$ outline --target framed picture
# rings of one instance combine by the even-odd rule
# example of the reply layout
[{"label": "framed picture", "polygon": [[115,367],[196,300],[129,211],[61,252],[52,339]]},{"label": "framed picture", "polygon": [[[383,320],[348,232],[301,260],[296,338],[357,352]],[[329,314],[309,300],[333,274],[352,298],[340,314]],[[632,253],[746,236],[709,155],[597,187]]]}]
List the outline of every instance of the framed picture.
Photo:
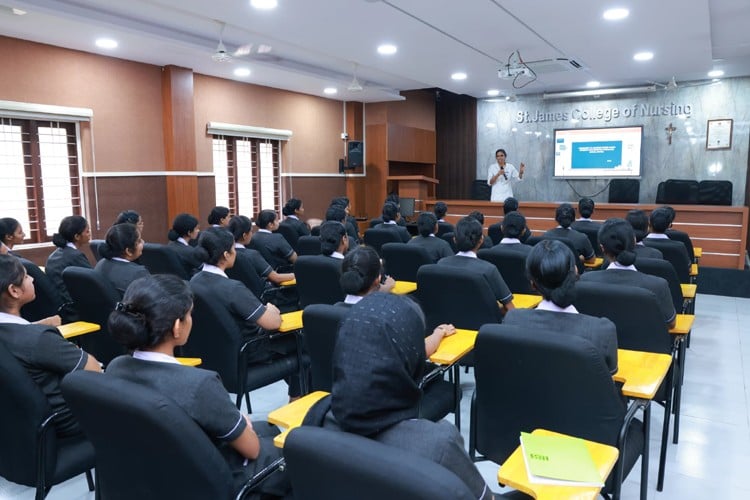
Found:
[{"label": "framed picture", "polygon": [[707,121],[706,149],[710,150],[731,149],[732,143],[732,137],[733,119],[716,119]]}]

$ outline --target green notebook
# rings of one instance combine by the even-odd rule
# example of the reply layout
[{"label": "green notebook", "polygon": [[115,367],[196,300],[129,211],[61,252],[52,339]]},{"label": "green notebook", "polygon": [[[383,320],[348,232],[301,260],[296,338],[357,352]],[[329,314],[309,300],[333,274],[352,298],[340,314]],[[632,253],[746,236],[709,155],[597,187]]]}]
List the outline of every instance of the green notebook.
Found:
[{"label": "green notebook", "polygon": [[530,482],[540,484],[564,485],[573,486],[590,486],[603,487],[603,481],[587,447],[583,439],[567,436],[552,436],[534,435],[522,432],[520,438],[523,455],[529,477]]}]

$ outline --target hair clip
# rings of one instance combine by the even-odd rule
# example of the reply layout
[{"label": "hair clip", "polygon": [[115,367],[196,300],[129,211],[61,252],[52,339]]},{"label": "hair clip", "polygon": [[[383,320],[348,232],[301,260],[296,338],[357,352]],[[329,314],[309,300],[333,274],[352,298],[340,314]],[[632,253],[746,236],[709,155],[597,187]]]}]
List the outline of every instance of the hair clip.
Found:
[{"label": "hair clip", "polygon": [[128,312],[129,306],[129,305],[122,302],[116,302],[114,310],[120,312],[124,312],[122,313]]}]

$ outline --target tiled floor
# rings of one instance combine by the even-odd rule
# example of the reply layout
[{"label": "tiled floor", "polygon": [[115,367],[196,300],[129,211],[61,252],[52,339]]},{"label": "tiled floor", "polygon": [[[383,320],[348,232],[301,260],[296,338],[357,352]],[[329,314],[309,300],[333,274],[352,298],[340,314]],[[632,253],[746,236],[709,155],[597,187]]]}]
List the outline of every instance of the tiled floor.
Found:
[{"label": "tiled floor", "polygon": [[[668,447],[666,475],[664,492],[656,492],[660,432],[663,412],[660,406],[653,408],[649,476],[649,497],[666,500],[677,499],[750,499],[750,424],[748,419],[750,368],[750,300],[699,294],[691,347],[688,352],[683,398],[680,443]],[[255,410],[254,418],[264,418],[267,412],[286,402],[286,386],[281,382],[251,394]],[[80,476],[53,488],[48,498],[52,500],[93,500],[94,494],[88,492],[84,477]],[[0,478],[0,499],[33,499],[33,489],[10,483]],[[462,375],[464,394],[462,405],[462,432],[468,443],[469,403],[473,386],[473,377]],[[623,487],[623,498],[627,500],[639,498],[640,463],[636,465]],[[493,491],[501,491],[496,481],[497,464],[482,462],[477,465]]]}]

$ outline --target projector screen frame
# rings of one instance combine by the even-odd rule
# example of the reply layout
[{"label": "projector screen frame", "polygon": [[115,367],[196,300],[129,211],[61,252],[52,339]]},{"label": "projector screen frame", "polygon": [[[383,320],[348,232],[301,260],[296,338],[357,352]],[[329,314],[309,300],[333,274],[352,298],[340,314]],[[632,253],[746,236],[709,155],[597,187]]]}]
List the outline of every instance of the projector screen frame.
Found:
[{"label": "projector screen frame", "polygon": [[[643,132],[644,126],[642,125],[630,125],[620,126],[598,127],[564,128],[555,128],[553,132],[553,179],[566,180],[579,180],[614,179],[618,178],[629,179],[641,179],[643,176]],[[582,173],[579,175],[572,175],[558,174],[559,167],[558,162],[558,137],[560,133],[571,132],[582,135],[589,133],[595,136],[597,132],[608,134],[614,131],[622,131],[623,134],[636,132],[629,129],[638,129],[639,134],[638,155],[637,153],[638,166],[637,173],[622,173],[611,175],[616,170],[608,171],[608,167],[579,167]],[[621,158],[624,156],[621,149],[620,154]],[[573,151],[570,152],[572,162]],[[607,142],[603,140],[599,142]]]}]

